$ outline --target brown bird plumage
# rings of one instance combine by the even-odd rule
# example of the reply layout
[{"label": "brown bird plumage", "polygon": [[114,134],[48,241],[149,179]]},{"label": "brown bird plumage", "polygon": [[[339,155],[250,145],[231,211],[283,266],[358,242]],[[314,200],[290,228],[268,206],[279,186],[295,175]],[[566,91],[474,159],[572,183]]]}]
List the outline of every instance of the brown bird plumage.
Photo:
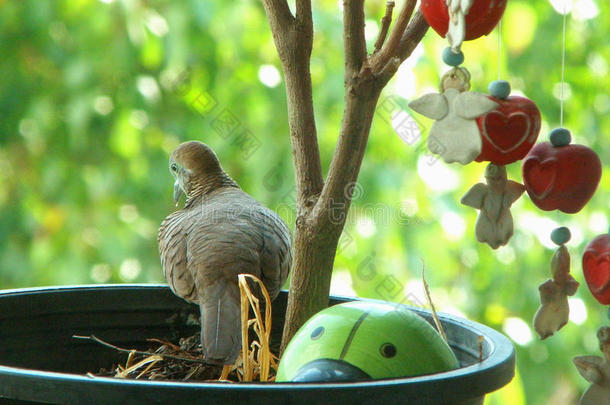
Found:
[{"label": "brown bird plumage", "polygon": [[239,353],[241,343],[240,300],[237,275],[241,273],[253,274],[262,280],[272,299],[276,297],[288,275],[292,257],[290,232],[286,225],[277,214],[263,206],[243,191],[222,168],[214,152],[205,144],[195,141],[180,144],[170,157],[170,170],[176,179],[173,198],[177,201],[183,191],[187,196],[184,208],[169,215],[161,224],[158,235],[159,249],[163,269],[167,282],[174,293],[184,299],[199,305],[201,312],[201,342],[206,361],[215,364],[233,364]]}]

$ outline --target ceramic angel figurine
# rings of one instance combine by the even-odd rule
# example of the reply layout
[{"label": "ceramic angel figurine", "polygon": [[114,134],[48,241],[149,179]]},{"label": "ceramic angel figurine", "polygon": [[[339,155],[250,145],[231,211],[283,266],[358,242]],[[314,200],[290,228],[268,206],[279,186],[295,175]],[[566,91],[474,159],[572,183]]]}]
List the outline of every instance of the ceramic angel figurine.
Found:
[{"label": "ceramic angel figurine", "polygon": [[459,50],[463,41],[464,41],[466,29],[466,24],[465,19],[469,12],[474,0],[446,0],[446,2],[449,14],[450,20],[446,36],[453,50]]},{"label": "ceramic angel figurine", "polygon": [[432,153],[440,155],[446,163],[458,162],[465,165],[471,162],[480,154],[482,147],[480,131],[476,122],[476,118],[491,111],[499,106],[498,104],[481,93],[469,92],[470,84],[470,75],[465,68],[455,67],[444,75],[441,81],[441,93],[430,93],[410,102],[409,107],[415,111],[427,117],[435,120],[430,130],[428,141],[428,148]]},{"label": "ceramic angel figurine", "polygon": [[480,183],[473,186],[461,199],[461,203],[480,210],[475,227],[475,234],[479,242],[486,243],[494,249],[506,244],[513,234],[513,221],[510,209],[511,205],[523,194],[525,187],[518,183],[507,179],[506,167],[489,164],[485,171],[486,184]]},{"label": "ceramic angel figurine", "polygon": [[575,294],[579,284],[570,274],[570,255],[565,245],[561,244],[553,256],[551,262],[551,270],[553,278],[546,281],[539,286],[541,305],[536,313],[534,317],[534,328],[543,340],[552,335],[564,326],[569,321],[569,307],[567,297]]},{"label": "ceramic angel figurine", "polygon": [[574,358],[573,361],[579,372],[584,378],[592,384],[583,395],[580,401],[580,405],[610,405],[610,327],[603,327],[598,330],[597,336],[600,344],[600,349],[603,353],[603,357],[595,356],[579,356]]}]

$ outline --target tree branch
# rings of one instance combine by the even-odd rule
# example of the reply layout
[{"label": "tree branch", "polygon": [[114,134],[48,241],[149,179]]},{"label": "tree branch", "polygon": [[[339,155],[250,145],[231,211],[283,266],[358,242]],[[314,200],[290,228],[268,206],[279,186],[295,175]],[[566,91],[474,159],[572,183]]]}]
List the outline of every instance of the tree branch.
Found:
[{"label": "tree branch", "polygon": [[90,340],[95,342],[106,347],[113,349],[120,352],[131,353],[147,357],[154,356],[159,356],[166,359],[197,363],[202,364],[206,364],[205,360],[201,358],[189,358],[185,357],[166,354],[162,354],[136,350],[132,349],[125,349],[109,343],[99,338],[94,335],[87,336],[73,335],[72,337],[76,339],[86,340]]},{"label": "tree branch", "polygon": [[351,202],[351,196],[348,190],[351,183],[356,181],[362,162],[378,97],[387,82],[396,71],[401,61],[396,54],[402,44],[404,53],[409,52],[409,46],[414,40],[410,37],[415,33],[420,34],[419,24],[416,30],[407,28],[416,4],[416,0],[407,0],[390,35],[389,39],[379,52],[369,58],[371,69],[361,69],[366,60],[366,47],[364,35],[364,19],[363,0],[344,0],[344,32],[346,67],[346,102],[340,134],[322,193],[315,207],[317,226],[330,233],[341,232],[343,225],[342,221],[332,217],[337,209],[347,211]]},{"label": "tree branch", "polygon": [[419,10],[413,17],[404,33],[396,50],[395,55],[391,57],[389,61],[382,67],[380,72],[375,72],[381,81],[387,83],[394,75],[402,62],[408,58],[416,47],[421,41],[429,27],[429,25]]},{"label": "tree branch", "polygon": [[364,0],[344,0],[345,106],[339,137],[325,183],[322,178],[313,107],[310,59],[313,42],[313,27],[310,0],[296,0],[296,17],[291,16],[284,0],[263,0],[285,76],[290,129],[298,192],[298,209],[293,245],[292,275],[282,342],[282,350],[302,324],[316,312],[327,306],[331,277],[338,241],[344,227],[352,196],[353,184],[358,178],[379,96],[383,88],[395,73],[402,60],[410,54],[427,29],[427,23],[418,17],[409,24],[417,0],[407,0],[387,41],[383,45],[391,20],[391,5],[387,4],[386,17],[382,24],[386,27],[378,42],[380,51],[367,58],[366,42],[364,30]]},{"label": "tree branch", "polygon": [[297,198],[299,211],[308,206],[313,206],[312,200],[319,194],[323,186],[323,182],[313,104],[311,76],[310,71],[310,59],[313,42],[313,32],[311,0],[296,0],[296,18],[292,16],[286,0],[262,0],[265,8],[278,54],[280,58],[286,83],[286,89],[291,140],[293,152],[297,190]]},{"label": "tree branch", "polygon": [[314,205],[315,199],[322,189],[323,183],[321,164],[313,104],[312,88],[309,59],[284,67],[288,105],[289,123],[295,170],[295,178],[297,186],[298,216],[304,214],[303,209]]},{"label": "tree branch", "polygon": [[270,24],[272,33],[275,39],[276,35],[285,32],[294,19],[286,0],[262,0],[263,5]]},{"label": "tree branch", "polygon": [[405,3],[398,17],[387,41],[380,51],[371,59],[371,65],[373,72],[377,73],[384,69],[385,65],[389,62],[392,57],[396,56],[396,51],[400,44],[403,35],[411,18],[417,2],[417,0],[405,0]]},{"label": "tree branch", "polygon": [[365,23],[364,10],[364,0],[343,0],[344,12],[344,38],[345,60],[345,78],[348,82],[353,76],[359,72],[367,56],[365,35],[364,28]]},{"label": "tree branch", "polygon": [[393,10],[395,6],[395,2],[392,0],[386,2],[386,7],[385,14],[381,21],[381,27],[379,35],[377,40],[374,46],[374,53],[379,52],[382,47],[384,43],[392,20],[392,16]]},{"label": "tree branch", "polygon": [[368,64],[364,28],[365,23],[364,8],[364,0],[343,0],[344,12],[345,85],[345,97],[346,103],[338,143],[335,149],[326,181],[314,210],[313,227],[338,238],[343,227],[344,218],[333,218],[333,210],[338,209],[339,212],[346,212],[352,199],[349,190],[349,184],[356,180],[365,150],[372,117],[377,98],[382,86],[374,87],[374,77],[369,69],[363,69],[364,63]]},{"label": "tree branch", "polygon": [[296,0],[296,19],[302,23],[309,25],[313,24],[312,23],[312,15],[311,0]]},{"label": "tree branch", "polygon": [[420,10],[418,10],[413,16],[400,41],[396,54],[402,63],[402,61],[406,60],[421,41],[429,28],[428,24]]},{"label": "tree branch", "polygon": [[347,211],[351,203],[350,185],[357,180],[358,175],[365,152],[375,107],[382,87],[371,79],[358,76],[358,88],[346,88],[346,105],[344,110],[343,119],[338,141],[330,166],[326,182],[316,208],[319,226],[327,231],[341,233]]},{"label": "tree branch", "polygon": [[356,181],[363,158],[377,99],[382,87],[377,86],[370,74],[362,83],[363,75],[357,75],[354,81],[357,87],[347,86],[346,91],[346,105],[338,143],[334,153],[326,183],[304,227],[296,230],[293,246],[295,250],[290,289],[282,342],[282,350],[301,326],[314,314],[327,306],[333,267],[339,238],[343,229],[351,201],[352,183]]}]

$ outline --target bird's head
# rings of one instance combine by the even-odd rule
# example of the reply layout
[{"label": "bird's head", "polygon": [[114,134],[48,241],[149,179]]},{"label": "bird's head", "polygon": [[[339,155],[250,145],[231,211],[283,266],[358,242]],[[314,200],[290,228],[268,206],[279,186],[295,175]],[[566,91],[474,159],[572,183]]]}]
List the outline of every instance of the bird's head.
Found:
[{"label": "bird's head", "polygon": [[187,200],[200,195],[208,193],[220,187],[237,187],[237,185],[222,168],[216,155],[211,148],[199,141],[188,141],[180,144],[174,151],[170,157],[169,162],[169,169],[175,179],[173,197],[176,205],[182,193],[186,194]]}]

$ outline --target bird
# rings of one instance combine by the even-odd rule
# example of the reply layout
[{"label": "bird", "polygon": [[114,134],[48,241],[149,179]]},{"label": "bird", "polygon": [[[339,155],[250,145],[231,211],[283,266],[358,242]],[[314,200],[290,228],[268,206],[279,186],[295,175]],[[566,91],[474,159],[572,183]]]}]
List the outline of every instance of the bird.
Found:
[{"label": "bird", "polygon": [[161,223],[158,234],[159,252],[164,275],[173,293],[185,300],[199,306],[201,315],[201,343],[205,363],[228,366],[236,362],[241,346],[240,295],[238,281],[238,274],[251,274],[261,279],[272,300],[276,298],[289,274],[292,258],[291,233],[285,222],[274,212],[243,191],[240,187],[223,169],[214,151],[204,143],[197,141],[180,143],[169,158],[169,169],[175,180],[173,198],[177,205],[182,193],[186,196],[184,207],[168,215]]}]

